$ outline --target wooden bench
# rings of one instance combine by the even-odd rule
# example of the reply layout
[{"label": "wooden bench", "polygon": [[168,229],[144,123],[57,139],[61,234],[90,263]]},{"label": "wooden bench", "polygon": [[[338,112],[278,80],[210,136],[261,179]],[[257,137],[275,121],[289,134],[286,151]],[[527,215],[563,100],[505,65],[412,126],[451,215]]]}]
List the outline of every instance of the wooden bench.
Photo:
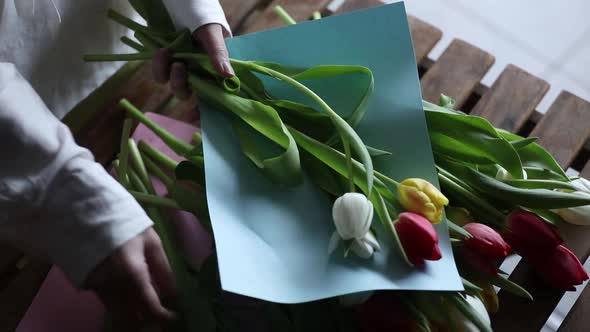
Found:
[{"label": "wooden bench", "polygon": [[[546,114],[534,110],[550,87],[548,83],[516,66],[508,65],[490,88],[479,82],[494,63],[494,56],[460,39],[454,39],[436,62],[428,58],[428,54],[441,38],[442,31],[414,17],[409,17],[415,52],[421,78],[423,97],[435,103],[442,92],[456,99],[458,107],[466,112],[487,118],[496,126],[519,134],[539,137],[539,142],[553,153],[564,169],[573,168],[583,176],[590,177],[589,147],[590,127],[590,103],[566,91],[561,92]],[[172,97],[168,88],[154,84],[148,63],[134,73],[131,78],[119,84],[119,95],[105,103],[103,110],[90,119],[87,126],[75,131],[78,142],[87,147],[94,153],[98,161],[106,165],[112,160],[116,152],[122,123],[122,114],[115,106],[120,97],[125,96],[146,111],[154,111],[186,121],[197,121],[195,109],[197,103],[196,99],[174,104],[167,103]],[[276,5],[281,5],[298,21],[310,18],[315,10],[328,16],[382,4],[376,0],[348,0],[335,9],[328,0],[221,0],[235,35],[262,30],[283,25],[271,9]],[[49,267],[46,263],[26,259],[24,255],[9,246],[0,246],[0,331],[12,331],[30,304]],[[563,292],[548,288],[534,276],[534,272],[526,264],[518,264],[510,278],[527,288],[536,299],[533,303],[500,291],[500,311],[492,317],[495,331],[509,331],[536,332],[541,329],[562,297]],[[558,331],[585,331],[590,325],[587,313],[590,309],[590,288],[586,287]],[[590,227],[562,225],[560,231],[569,247],[584,263],[590,254]]]}]

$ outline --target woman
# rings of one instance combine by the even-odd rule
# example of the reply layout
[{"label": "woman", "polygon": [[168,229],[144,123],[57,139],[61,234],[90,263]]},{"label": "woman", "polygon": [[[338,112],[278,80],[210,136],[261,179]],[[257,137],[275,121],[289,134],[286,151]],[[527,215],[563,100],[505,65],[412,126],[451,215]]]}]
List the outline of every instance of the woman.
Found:
[{"label": "woman", "polygon": [[[82,54],[98,51],[117,53],[130,52],[121,48],[118,38],[126,31],[105,20],[105,11],[111,7],[131,16],[132,10],[125,0],[0,0],[0,152],[0,240],[11,242],[34,255],[42,256],[59,266],[75,285],[94,290],[113,315],[134,325],[147,321],[174,320],[175,314],[163,306],[160,299],[175,296],[171,270],[158,237],[151,227],[152,223],[138,204],[93,158],[89,151],[76,145],[69,130],[59,120],[75,105],[97,87],[117,69],[118,64],[104,63],[87,64],[82,61]],[[219,2],[215,0],[163,0],[178,27],[192,28],[195,37],[207,50],[216,69],[224,76],[233,76],[223,38],[231,34]],[[186,98],[189,94],[184,65],[180,63],[170,64],[167,50],[160,50],[154,60],[154,77],[163,83],[169,79],[177,97]]]}]

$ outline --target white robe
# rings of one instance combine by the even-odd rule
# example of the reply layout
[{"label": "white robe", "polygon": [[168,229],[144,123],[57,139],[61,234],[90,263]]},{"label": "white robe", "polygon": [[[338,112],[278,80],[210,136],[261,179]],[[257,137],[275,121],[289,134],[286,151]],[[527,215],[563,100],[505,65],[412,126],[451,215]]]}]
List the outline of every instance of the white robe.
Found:
[{"label": "white robe", "polygon": [[[82,285],[88,273],[111,252],[153,224],[139,205],[93,158],[89,151],[76,145],[68,128],[59,121],[67,112],[111,75],[121,65],[112,63],[83,63],[82,56],[87,53],[127,53],[131,51],[118,40],[126,31],[105,17],[107,8],[114,8],[127,15],[133,12],[125,0],[0,0],[0,241],[8,241],[33,254],[47,258],[62,268],[71,281],[77,285]],[[164,0],[176,24],[193,30],[205,24],[218,23],[230,31],[218,0]]]}]

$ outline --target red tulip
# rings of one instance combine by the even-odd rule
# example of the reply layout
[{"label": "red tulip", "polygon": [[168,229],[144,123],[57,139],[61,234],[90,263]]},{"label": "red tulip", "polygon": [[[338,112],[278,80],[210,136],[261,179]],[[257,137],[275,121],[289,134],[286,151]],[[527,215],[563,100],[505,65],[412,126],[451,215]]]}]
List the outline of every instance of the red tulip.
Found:
[{"label": "red tulip", "polygon": [[560,244],[552,253],[546,256],[537,258],[530,261],[537,271],[548,282],[553,286],[561,290],[575,290],[574,286],[579,285],[589,278],[578,258],[569,250]]},{"label": "red tulip", "polygon": [[486,225],[478,223],[470,223],[462,227],[473,236],[464,240],[464,249],[472,251],[484,258],[495,261],[503,259],[509,254],[511,248],[495,230]]},{"label": "red tulip", "polygon": [[420,214],[409,212],[404,212],[399,215],[399,219],[394,225],[399,237],[408,258],[413,264],[420,265],[424,264],[424,260],[438,260],[442,257],[438,245],[438,236],[431,222]]},{"label": "red tulip", "polygon": [[379,332],[402,331],[413,331],[416,324],[410,319],[410,315],[405,308],[394,294],[385,292],[377,292],[367,301],[361,305],[359,313],[361,331],[366,332]]},{"label": "red tulip", "polygon": [[518,210],[509,215],[508,220],[509,232],[505,234],[505,238],[514,250],[518,251],[521,255],[526,256],[536,254],[553,252],[554,249],[563,242],[558,233],[542,219],[538,215],[522,210]]}]

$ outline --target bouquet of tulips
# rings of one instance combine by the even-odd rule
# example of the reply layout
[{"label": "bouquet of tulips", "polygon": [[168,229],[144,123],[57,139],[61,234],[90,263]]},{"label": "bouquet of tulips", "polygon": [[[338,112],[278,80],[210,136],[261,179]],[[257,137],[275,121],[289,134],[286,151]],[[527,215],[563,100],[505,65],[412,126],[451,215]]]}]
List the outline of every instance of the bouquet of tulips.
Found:
[{"label": "bouquet of tulips", "polygon": [[[196,50],[188,30],[176,31],[163,4],[158,1],[130,1],[149,24],[144,26],[110,10],[108,17],[134,31],[137,42],[126,38],[121,40],[138,51],[132,54],[88,55],[86,61],[122,61],[151,59],[159,48],[167,48],[190,69],[189,82],[200,98],[218,110],[231,114],[236,123],[234,127],[245,157],[275,184],[296,186],[303,182],[303,169],[319,188],[334,199],[333,210],[334,233],[326,248],[332,254],[355,255],[369,260],[381,247],[379,241],[390,241],[394,250],[409,267],[442,258],[433,224],[440,223],[446,211],[453,249],[464,284],[465,292],[428,292],[406,291],[372,293],[297,305],[258,303],[270,330],[291,331],[322,328],[331,331],[374,331],[409,330],[491,331],[489,315],[499,308],[494,286],[533,300],[527,291],[509,280],[497,267],[511,251],[519,252],[552,287],[567,290],[589,278],[576,257],[564,246],[555,226],[563,220],[580,224],[589,223],[590,185],[586,180],[569,178],[551,155],[531,138],[525,138],[495,128],[485,119],[467,115],[453,109],[453,100],[443,95],[438,105],[423,102],[442,192],[425,179],[411,178],[398,182],[373,167],[372,159],[389,153],[365,145],[353,128],[362,120],[374,84],[371,71],[367,67],[325,65],[309,68],[299,68],[254,61],[230,60],[237,75],[228,79],[217,76],[207,57]],[[181,331],[236,331],[240,329],[220,288],[214,256],[201,267],[191,266],[183,257],[173,240],[171,227],[160,209],[175,208],[193,212],[206,228],[210,229],[205,193],[204,158],[200,133],[196,132],[191,144],[182,141],[151,120],[125,99],[119,103],[130,118],[125,123],[119,157],[114,164],[119,181],[145,206],[162,240],[182,294],[179,304],[183,319],[171,328]],[[299,81],[305,79],[319,79],[360,72],[369,78],[363,97],[350,115],[343,119],[316,93]],[[145,142],[135,143],[129,136],[133,121],[138,121],[152,130],[174,151],[186,159],[178,163]],[[309,97],[320,109],[302,103],[273,98],[257,74],[289,84]],[[261,135],[280,149],[280,153],[268,158],[257,144],[254,135]],[[156,197],[150,175],[156,176],[168,189],[168,197]],[[288,22],[294,22],[279,7],[276,12]],[[372,227],[374,213],[383,227]]]}]

